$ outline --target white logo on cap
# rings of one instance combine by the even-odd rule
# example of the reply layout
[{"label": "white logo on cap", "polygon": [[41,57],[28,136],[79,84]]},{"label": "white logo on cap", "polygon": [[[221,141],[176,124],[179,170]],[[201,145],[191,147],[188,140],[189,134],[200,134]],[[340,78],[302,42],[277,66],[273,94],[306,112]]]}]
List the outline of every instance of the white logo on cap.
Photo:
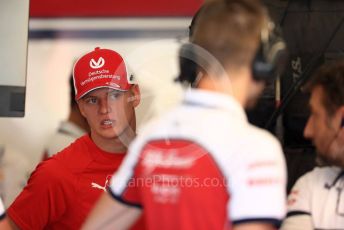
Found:
[{"label": "white logo on cap", "polygon": [[97,62],[93,59],[90,60],[90,67],[94,69],[97,69],[102,67],[103,65],[104,67],[105,62],[104,58],[100,57]]}]

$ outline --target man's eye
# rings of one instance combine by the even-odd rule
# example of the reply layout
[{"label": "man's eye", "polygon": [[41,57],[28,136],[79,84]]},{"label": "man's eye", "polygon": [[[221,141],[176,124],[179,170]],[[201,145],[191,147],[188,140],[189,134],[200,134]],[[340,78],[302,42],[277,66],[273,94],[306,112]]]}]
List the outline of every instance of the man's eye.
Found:
[{"label": "man's eye", "polygon": [[109,99],[113,100],[118,98],[120,95],[119,93],[112,93],[110,94],[109,95]]},{"label": "man's eye", "polygon": [[86,103],[91,104],[96,104],[97,103],[97,99],[95,98],[88,98],[86,101]]}]

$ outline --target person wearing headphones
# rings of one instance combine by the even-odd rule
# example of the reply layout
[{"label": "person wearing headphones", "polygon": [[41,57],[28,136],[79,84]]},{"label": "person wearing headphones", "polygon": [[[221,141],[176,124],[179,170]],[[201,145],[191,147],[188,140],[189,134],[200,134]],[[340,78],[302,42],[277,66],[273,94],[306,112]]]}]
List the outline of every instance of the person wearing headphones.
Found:
[{"label": "person wearing headphones", "polygon": [[[26,186],[6,212],[14,229],[79,229],[93,206],[101,195],[106,192],[111,176],[119,167],[126,153],[128,145],[136,134],[136,121],[135,108],[140,104],[140,92],[139,87],[134,81],[134,76],[128,71],[128,67],[121,55],[112,50],[97,48],[84,55],[74,64],[73,77],[75,89],[75,99],[82,115],[87,121],[91,132],[83,135],[63,150],[39,164],[30,177]],[[134,229],[143,229],[142,223],[138,222]]]},{"label": "person wearing headphones", "polygon": [[330,64],[323,65],[310,80],[306,87],[311,91],[310,106],[311,113],[304,131],[304,136],[312,140],[316,148],[318,158],[323,167],[316,167],[311,172],[307,173],[298,180],[292,189],[288,199],[288,214],[282,226],[282,230],[334,229],[343,229],[344,223],[344,121],[344,59]]},{"label": "person wearing headphones", "polygon": [[186,92],[180,105],[170,112],[148,125],[143,130],[130,146],[128,154],[120,168],[113,178],[108,193],[103,195],[88,218],[83,229],[126,229],[144,211],[147,229],[200,229],[269,230],[276,229],[285,214],[286,193],[286,172],[284,159],[279,142],[271,134],[248,123],[244,109],[257,99],[264,87],[264,81],[273,75],[271,66],[284,46],[281,41],[271,43],[272,24],[269,20],[265,9],[258,1],[244,0],[230,0],[226,1],[213,1],[206,4],[198,16],[190,44],[183,45],[180,55],[197,63],[197,72],[190,71],[191,76],[185,75],[186,71],[182,70],[178,80],[192,86]]}]

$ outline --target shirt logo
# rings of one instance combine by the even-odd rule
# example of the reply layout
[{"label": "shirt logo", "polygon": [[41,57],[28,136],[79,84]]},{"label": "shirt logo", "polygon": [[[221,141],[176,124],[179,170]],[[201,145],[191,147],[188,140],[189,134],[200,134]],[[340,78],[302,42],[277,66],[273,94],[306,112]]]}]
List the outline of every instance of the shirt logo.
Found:
[{"label": "shirt logo", "polygon": [[90,60],[90,64],[89,62],[91,68],[96,69],[100,68],[104,66],[105,62],[104,58],[101,57],[97,60],[99,61],[96,61],[93,59]]},{"label": "shirt logo", "polygon": [[106,191],[106,186],[102,186],[94,182],[91,183],[92,188],[96,188],[101,190]]},{"label": "shirt logo", "polygon": [[92,188],[94,188],[102,190],[106,192],[107,190],[108,185],[109,187],[109,183],[111,179],[112,175],[108,175],[106,178],[104,185],[105,186],[102,186],[94,182],[91,183]]},{"label": "shirt logo", "polygon": [[193,166],[194,162],[198,157],[199,156],[191,156],[187,157],[183,156],[179,156],[177,152],[173,151],[174,150],[164,152],[160,151],[148,150],[145,154],[142,163],[143,167],[145,167],[145,172],[148,174],[152,172],[156,167],[173,169],[174,168],[184,169],[189,168]]}]

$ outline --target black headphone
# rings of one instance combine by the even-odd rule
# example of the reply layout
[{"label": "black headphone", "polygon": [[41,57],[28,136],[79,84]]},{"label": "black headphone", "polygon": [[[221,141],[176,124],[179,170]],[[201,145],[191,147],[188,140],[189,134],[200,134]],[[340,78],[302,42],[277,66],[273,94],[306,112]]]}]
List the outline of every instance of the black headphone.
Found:
[{"label": "black headphone", "polygon": [[[260,44],[254,59],[252,63],[252,70],[253,78],[257,81],[267,81],[274,80],[284,69],[286,61],[287,54],[286,49],[286,45],[281,35],[281,31],[271,20],[261,29],[261,35]],[[192,45],[188,43],[182,45],[180,49],[179,54],[180,73],[176,80],[176,81],[185,82],[192,84],[195,80],[197,76],[197,72],[198,66],[193,60],[197,60],[189,57],[194,57],[197,55],[193,52]],[[193,34],[194,30],[197,19],[204,7],[201,7],[196,13],[193,18],[189,27],[189,39]]]},{"label": "black headphone", "polygon": [[341,128],[344,128],[344,118],[342,118],[341,124]]},{"label": "black headphone", "polygon": [[180,72],[176,79],[174,80],[180,82],[186,85],[193,85],[196,81],[198,70],[199,65],[195,62],[196,60],[196,55],[192,43],[185,43],[180,47],[178,56]]}]

